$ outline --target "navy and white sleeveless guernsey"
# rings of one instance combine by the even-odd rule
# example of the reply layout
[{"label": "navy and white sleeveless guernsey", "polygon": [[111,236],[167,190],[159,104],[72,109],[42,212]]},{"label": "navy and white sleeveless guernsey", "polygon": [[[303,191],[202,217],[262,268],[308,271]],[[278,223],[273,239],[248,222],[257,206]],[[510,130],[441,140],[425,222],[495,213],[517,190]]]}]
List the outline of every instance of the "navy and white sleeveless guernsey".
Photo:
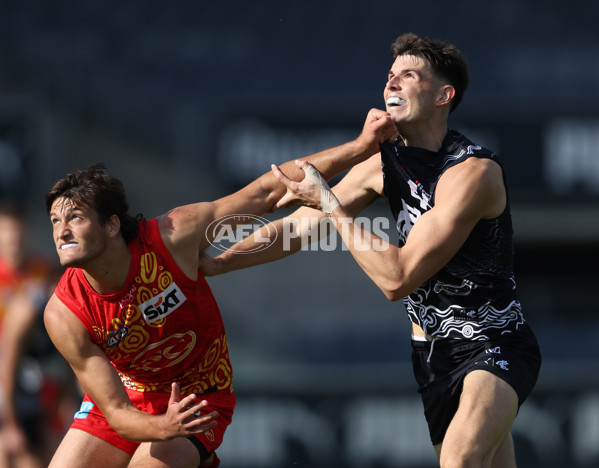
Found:
[{"label": "navy and white sleeveless guernsey", "polygon": [[[448,338],[474,340],[484,340],[516,330],[525,322],[519,301],[516,296],[516,285],[513,272],[512,224],[508,198],[504,212],[497,218],[480,220],[456,255],[437,273],[404,299],[409,318],[423,329],[425,333],[434,338]],[[404,245],[411,228],[421,215],[433,207],[436,185],[442,174],[450,168],[472,157],[491,159],[501,165],[495,153],[474,144],[458,132],[449,130],[438,153],[419,148],[404,146],[401,139],[381,144],[382,169],[384,180],[384,191],[389,200],[399,234],[399,246]]]}]

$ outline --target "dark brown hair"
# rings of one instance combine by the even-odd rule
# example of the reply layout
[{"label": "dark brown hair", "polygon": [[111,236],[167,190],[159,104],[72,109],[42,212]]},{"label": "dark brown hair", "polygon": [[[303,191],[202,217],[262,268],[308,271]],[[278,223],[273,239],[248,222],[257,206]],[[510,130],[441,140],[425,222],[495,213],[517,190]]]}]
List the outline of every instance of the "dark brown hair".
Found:
[{"label": "dark brown hair", "polygon": [[103,226],[109,220],[112,215],[117,215],[121,223],[120,232],[127,243],[136,237],[138,230],[137,221],[144,218],[140,213],[135,217],[128,214],[129,206],[123,184],[120,180],[104,173],[105,166],[101,163],[95,163],[84,169],[76,169],[55,183],[45,196],[46,208],[49,215],[53,202],[59,198],[63,198],[71,201],[77,205],[89,207],[98,213],[100,222]]}]

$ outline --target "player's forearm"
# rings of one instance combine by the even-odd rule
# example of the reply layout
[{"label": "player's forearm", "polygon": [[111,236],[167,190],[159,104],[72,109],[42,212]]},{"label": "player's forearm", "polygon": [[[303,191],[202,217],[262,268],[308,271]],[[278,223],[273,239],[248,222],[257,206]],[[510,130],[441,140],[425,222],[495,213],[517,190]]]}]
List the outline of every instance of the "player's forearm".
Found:
[{"label": "player's forearm", "polygon": [[103,411],[111,427],[122,437],[126,439],[141,442],[164,441],[179,436],[184,435],[179,427],[168,417],[167,413],[159,414],[150,414],[142,411],[129,403],[118,408]]},{"label": "player's forearm", "polygon": [[217,425],[218,412],[214,411],[207,413],[205,408],[210,404],[205,400],[197,400],[193,394],[179,400],[179,388],[177,384],[173,384],[173,390],[165,413],[153,415],[142,412],[129,403],[104,412],[109,423],[117,433],[126,439],[143,442],[168,440],[177,437],[186,437],[196,434],[205,433]]},{"label": "player's forearm", "polygon": [[308,208],[302,207],[292,215],[275,221],[261,228],[234,245],[226,251],[214,258],[210,270],[206,276],[212,276],[271,262],[284,258],[299,251],[304,247],[329,235],[331,231],[329,224],[321,222],[325,217],[322,213]]},{"label": "player's forearm", "polygon": [[258,230],[213,259],[213,270],[206,276],[220,275],[228,272],[268,263],[284,258],[300,250],[302,246],[302,241],[300,236],[295,234],[291,236],[285,234],[283,230],[285,223],[282,218]]},{"label": "player's forearm", "polygon": [[[366,145],[359,138],[341,145],[307,156],[298,159],[307,161],[318,169],[324,178],[328,180],[359,163],[367,159],[378,151],[375,147]],[[261,199],[265,199],[269,211],[285,192],[285,187],[273,176],[272,172],[267,172],[254,182],[255,186],[260,188],[258,191],[254,191],[253,196]],[[295,163],[295,161],[288,161],[280,166],[281,171],[285,173],[289,179],[296,181],[301,181],[304,177],[304,173]]]},{"label": "player's forearm", "polygon": [[276,240],[264,251],[248,253],[242,249],[248,248],[251,249],[255,244],[250,242],[246,243],[242,241],[213,259],[213,269],[205,273],[205,276],[213,276],[268,263],[281,259],[296,252],[301,248],[301,243],[296,249],[295,245],[290,250],[283,250],[281,242]]},{"label": "player's forearm", "polygon": [[[355,139],[346,143],[301,159],[306,160],[315,167],[323,177],[327,180],[344,171],[364,161],[379,152],[379,145],[385,141],[394,139],[399,135],[393,119],[387,112],[372,108],[368,113],[360,135]],[[297,181],[304,179],[300,170],[299,179],[292,178]],[[285,172],[288,168],[283,166],[281,169]],[[296,171],[296,167],[291,168]]]},{"label": "player's forearm", "polygon": [[[358,139],[346,143],[306,157],[300,158],[306,160],[318,169],[322,176],[327,180],[363,161],[367,159],[378,151],[378,148],[365,145]],[[289,169],[297,173],[297,177],[293,180],[302,180],[304,175],[302,171],[292,161],[283,166],[285,170]]]},{"label": "player's forearm", "polygon": [[331,217],[337,231],[357,263],[386,296],[391,301],[399,300],[411,292],[406,281],[406,277],[401,260],[400,249],[379,236],[372,233],[356,222],[340,205],[332,212]]},{"label": "player's forearm", "polygon": [[[335,147],[304,157],[299,159],[306,160],[316,168],[324,178],[328,180],[346,170],[366,160],[378,152],[380,143],[396,138],[398,134],[394,121],[387,112],[376,109],[371,109],[368,114],[361,133],[356,139]],[[244,196],[251,198],[254,211],[263,213],[275,209],[275,205],[285,192],[284,188],[269,172],[261,177],[248,186]],[[304,173],[296,165],[294,160],[281,165],[280,169],[293,181],[298,182],[304,180]]]},{"label": "player's forearm", "polygon": [[153,415],[140,411],[132,406],[130,408],[114,410],[106,415],[108,421],[112,428],[122,437],[126,439],[141,442],[159,441],[166,440],[175,436],[170,433],[163,421],[164,415]]}]

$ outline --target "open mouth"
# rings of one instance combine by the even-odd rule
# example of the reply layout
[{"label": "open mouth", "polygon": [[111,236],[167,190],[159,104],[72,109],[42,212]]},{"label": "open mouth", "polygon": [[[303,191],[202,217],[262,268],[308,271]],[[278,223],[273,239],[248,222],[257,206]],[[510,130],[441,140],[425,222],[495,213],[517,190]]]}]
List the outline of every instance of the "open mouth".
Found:
[{"label": "open mouth", "polygon": [[67,243],[60,246],[60,250],[64,250],[75,247],[78,244],[74,243]]},{"label": "open mouth", "polygon": [[402,99],[398,97],[394,96],[392,96],[388,98],[386,102],[387,106],[392,107],[398,106],[402,106],[407,102]]}]

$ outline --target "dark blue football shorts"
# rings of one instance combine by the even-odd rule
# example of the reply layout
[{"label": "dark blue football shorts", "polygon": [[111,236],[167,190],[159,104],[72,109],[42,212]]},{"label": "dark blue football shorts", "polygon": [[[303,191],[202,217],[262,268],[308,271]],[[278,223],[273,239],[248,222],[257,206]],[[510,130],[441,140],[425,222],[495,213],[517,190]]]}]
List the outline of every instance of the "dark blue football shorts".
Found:
[{"label": "dark blue football shorts", "polygon": [[450,339],[439,339],[434,342],[412,340],[412,359],[414,373],[422,399],[426,418],[432,443],[436,445],[442,442],[448,427],[457,410],[464,378],[471,371],[481,369],[488,371],[505,381],[517,392],[520,407],[536,384],[542,360],[537,339],[529,326],[525,324],[514,332],[498,336],[486,341],[474,341]]}]

